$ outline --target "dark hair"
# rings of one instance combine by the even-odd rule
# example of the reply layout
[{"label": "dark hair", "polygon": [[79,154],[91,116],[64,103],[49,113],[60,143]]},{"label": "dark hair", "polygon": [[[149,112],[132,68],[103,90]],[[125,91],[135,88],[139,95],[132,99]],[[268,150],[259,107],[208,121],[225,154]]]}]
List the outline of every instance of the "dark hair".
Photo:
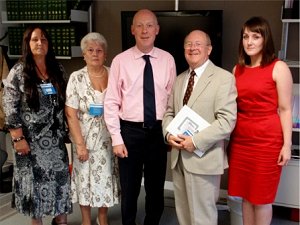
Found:
[{"label": "dark hair", "polygon": [[239,49],[238,63],[242,66],[248,65],[252,62],[250,62],[250,58],[246,53],[244,50],[243,43],[243,37],[245,29],[249,29],[252,32],[256,32],[262,35],[262,36],[264,40],[262,52],[262,59],[260,63],[260,66],[265,66],[271,63],[276,57],[274,44],[270,27],[268,21],[261,17],[253,17],[246,21],[241,30],[240,36]]},{"label": "dark hair", "polygon": [[58,96],[59,96],[60,104],[64,104],[65,98],[66,82],[64,78],[64,71],[62,67],[55,58],[55,54],[53,49],[53,45],[51,39],[46,30],[46,29],[39,25],[33,25],[28,27],[25,31],[23,36],[22,51],[22,56],[20,60],[24,66],[23,72],[24,76],[24,87],[26,96],[26,100],[29,107],[33,109],[34,111],[38,111],[40,106],[38,100],[37,102],[38,96],[38,91],[37,87],[40,82],[38,75],[35,69],[36,66],[30,46],[30,42],[33,31],[39,28],[43,34],[48,41],[48,50],[45,61],[49,80],[53,85],[56,88]]}]

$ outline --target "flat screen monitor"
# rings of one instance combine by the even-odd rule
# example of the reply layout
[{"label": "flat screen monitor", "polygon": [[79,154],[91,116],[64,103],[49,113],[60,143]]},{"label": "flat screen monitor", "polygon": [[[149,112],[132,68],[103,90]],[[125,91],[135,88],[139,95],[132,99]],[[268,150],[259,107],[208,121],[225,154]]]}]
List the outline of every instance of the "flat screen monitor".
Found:
[{"label": "flat screen monitor", "polygon": [[[189,68],[184,56],[183,42],[186,35],[191,31],[197,29],[203,30],[209,34],[212,42],[213,49],[210,58],[217,66],[222,66],[222,10],[194,10],[190,11],[154,11],[158,19],[158,22],[160,26],[160,30],[155,42],[155,46],[165,50],[171,53],[175,59],[177,71],[177,75]],[[131,26],[133,17],[136,11],[122,11],[121,14],[122,36],[122,47],[123,51],[135,45],[134,37],[131,33]]]}]

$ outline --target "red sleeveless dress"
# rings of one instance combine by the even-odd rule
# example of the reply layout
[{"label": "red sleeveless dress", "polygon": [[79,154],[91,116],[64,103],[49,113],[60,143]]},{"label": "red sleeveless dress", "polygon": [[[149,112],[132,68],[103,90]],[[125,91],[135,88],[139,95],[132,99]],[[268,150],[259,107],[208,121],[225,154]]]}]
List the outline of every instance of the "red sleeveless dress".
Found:
[{"label": "red sleeveless dress", "polygon": [[231,196],[238,196],[243,198],[254,204],[266,204],[273,203],[275,198],[279,182],[282,167],[277,165],[277,160],[283,144],[283,137],[281,125],[278,113],[278,97],[275,83],[272,78],[272,73],[275,63],[279,60],[274,60],[274,62],[265,67],[256,67],[252,68],[236,66],[235,75],[238,94],[237,101],[237,106],[238,110],[236,126],[230,138],[229,151],[229,163],[228,194]]}]

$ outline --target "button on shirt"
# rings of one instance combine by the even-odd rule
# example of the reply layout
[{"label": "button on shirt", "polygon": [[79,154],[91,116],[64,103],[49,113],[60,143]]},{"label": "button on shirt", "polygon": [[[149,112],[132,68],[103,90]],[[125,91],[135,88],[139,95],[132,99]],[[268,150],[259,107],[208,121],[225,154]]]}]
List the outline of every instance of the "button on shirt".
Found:
[{"label": "button on shirt", "polygon": [[[107,127],[111,135],[113,146],[123,144],[123,140],[120,133],[120,119],[135,122],[143,122],[144,118],[143,107],[143,73],[145,65],[145,61],[142,57],[144,54],[135,46],[121,53],[114,58],[111,65],[106,96],[105,97],[104,114]],[[164,114],[166,109],[168,99],[171,93],[176,76],[176,68],[174,59],[169,53],[158,48],[154,47],[151,52],[147,53],[149,55],[153,71],[156,105],[156,116],[157,120],[162,120]]]}]

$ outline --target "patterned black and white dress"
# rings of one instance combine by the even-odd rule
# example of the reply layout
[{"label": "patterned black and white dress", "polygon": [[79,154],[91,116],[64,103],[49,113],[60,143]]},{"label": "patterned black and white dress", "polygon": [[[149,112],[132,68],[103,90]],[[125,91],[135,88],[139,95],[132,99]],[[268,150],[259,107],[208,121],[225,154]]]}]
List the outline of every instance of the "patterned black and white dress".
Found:
[{"label": "patterned black and white dress", "polygon": [[62,214],[67,214],[72,212],[72,205],[70,197],[70,176],[68,168],[69,163],[67,151],[64,142],[65,131],[64,128],[64,105],[59,100],[57,94],[49,95],[44,95],[39,85],[38,86],[40,109],[36,112],[28,107],[24,90],[23,63],[17,63],[11,70],[7,78],[4,82],[3,106],[6,116],[6,126],[13,129],[18,128],[22,128],[24,136],[30,147],[30,154],[21,156],[15,153],[15,159],[13,184],[14,200],[17,211],[33,218],[41,218],[47,215],[56,216]]}]

